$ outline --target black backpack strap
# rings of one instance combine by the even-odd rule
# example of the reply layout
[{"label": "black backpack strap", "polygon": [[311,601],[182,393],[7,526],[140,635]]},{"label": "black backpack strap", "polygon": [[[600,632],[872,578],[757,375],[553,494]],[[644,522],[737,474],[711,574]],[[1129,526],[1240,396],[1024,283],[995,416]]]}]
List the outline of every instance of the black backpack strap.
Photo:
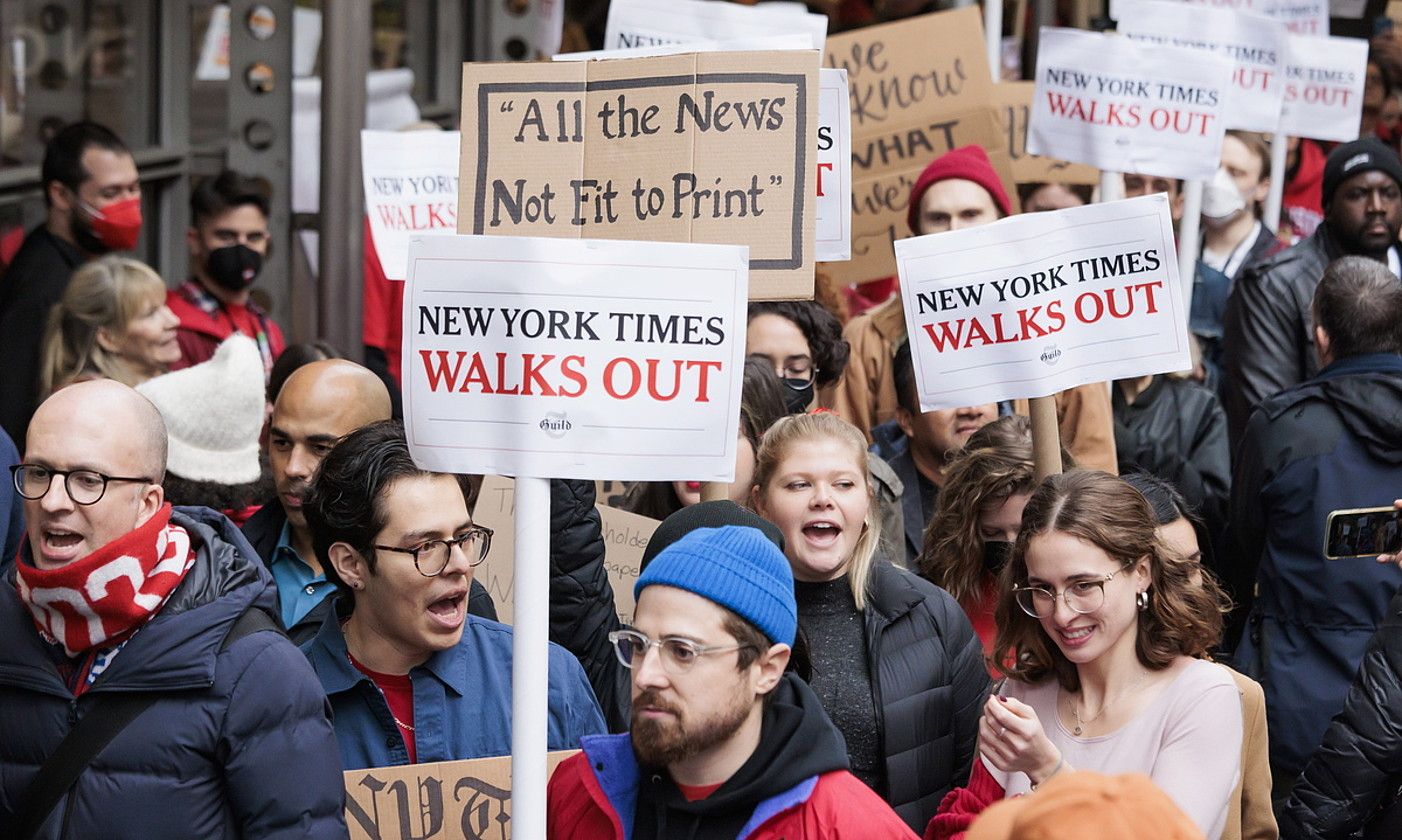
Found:
[{"label": "black backpack strap", "polygon": [[[154,692],[104,694],[95,698],[89,709],[44,763],[19,800],[22,804],[12,828],[14,838],[28,840],[36,834],[60,800],[73,786],[81,774],[98,754],[124,729],[162,695]],[[270,630],[283,633],[281,626],[269,613],[258,607],[249,607],[235,621],[221,644],[220,652],[227,650],[233,643],[253,633]]]}]

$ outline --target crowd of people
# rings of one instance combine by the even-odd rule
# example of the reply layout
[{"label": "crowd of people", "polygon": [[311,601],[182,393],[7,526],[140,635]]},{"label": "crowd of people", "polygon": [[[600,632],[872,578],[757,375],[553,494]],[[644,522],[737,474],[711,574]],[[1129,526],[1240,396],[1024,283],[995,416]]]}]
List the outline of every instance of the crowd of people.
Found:
[{"label": "crowd of people", "polygon": [[[1360,140],[1333,146],[1291,138],[1281,219],[1262,218],[1271,177],[1269,137],[1229,131],[1216,177],[1205,186],[1190,319],[1192,370],[1080,386],[1054,395],[1063,473],[1038,475],[1026,399],[922,412],[898,284],[889,277],[838,289],[820,264],[816,299],[749,304],[735,474],[726,499],[703,501],[700,481],[640,482],[604,501],[591,481],[551,482],[549,749],[573,750],[548,783],[551,838],[856,838],[1171,837],[1249,840],[1402,836],[1402,552],[1350,557],[1328,530],[1333,512],[1393,506],[1402,489],[1402,178],[1393,41],[1380,38],[1369,66]],[[495,536],[472,516],[483,477],[437,473],[413,462],[400,419],[399,286],[385,282],[368,235],[364,347],[289,344],[253,288],[271,244],[271,196],[262,183],[229,170],[191,185],[190,277],[166,278],[130,255],[141,226],[141,187],[132,153],[111,130],[85,121],[53,135],[42,166],[47,213],[0,275],[0,455],[13,476],[0,490],[0,837],[346,837],[344,770],[509,755],[513,634],[475,574]],[[1094,191],[1078,184],[1024,184],[1011,195],[985,150],[967,145],[930,159],[908,193],[908,232],[919,237],[1087,203]],[[597,501],[658,520],[638,570],[632,619],[619,618]],[[1127,196],[1165,192],[1179,222],[1182,184],[1167,177],[1124,175]]]}]

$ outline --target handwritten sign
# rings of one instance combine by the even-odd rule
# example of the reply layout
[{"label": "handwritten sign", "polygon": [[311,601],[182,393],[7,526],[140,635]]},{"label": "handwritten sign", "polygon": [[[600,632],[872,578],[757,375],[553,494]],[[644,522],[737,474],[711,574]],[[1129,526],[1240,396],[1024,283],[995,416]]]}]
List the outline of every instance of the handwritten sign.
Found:
[{"label": "handwritten sign", "polygon": [[386,277],[392,280],[403,280],[406,272],[408,241],[412,235],[453,235],[457,229],[459,132],[423,132],[365,131],[361,133],[365,205],[376,250]]},{"label": "handwritten sign", "polygon": [[1233,74],[1222,115],[1226,127],[1261,132],[1275,132],[1278,126],[1284,90],[1287,31],[1281,22],[1226,9],[1198,7],[1160,0],[1127,0],[1119,5],[1122,11],[1119,27],[1121,34],[1137,41],[1200,50],[1222,56],[1232,62]]},{"label": "handwritten sign", "polygon": [[[474,522],[493,529],[494,535],[488,556],[475,571],[475,577],[488,590],[494,601],[500,622],[511,624],[514,618],[514,483],[511,479],[495,476],[486,476],[473,515]],[[633,588],[640,573],[642,556],[653,533],[660,523],[656,520],[606,505],[604,496],[596,506],[600,515],[605,554],[604,561],[620,621],[631,624],[635,603]]]},{"label": "handwritten sign", "polygon": [[[351,840],[511,840],[511,757],[503,757],[361,769],[344,773],[346,792],[346,821]],[[577,751],[553,751],[546,756],[547,776]]]},{"label": "handwritten sign", "polygon": [[1038,397],[1089,383],[1190,368],[1184,296],[1178,274],[1171,218],[1166,195],[1159,195],[1006,218],[990,225],[904,240],[895,244],[905,312],[922,411],[1019,398]]},{"label": "handwritten sign", "polygon": [[824,66],[848,71],[852,136],[852,257],[849,262],[826,267],[840,282],[851,283],[891,276],[896,268],[891,243],[910,234],[906,219],[910,191],[921,171],[937,157],[954,148],[975,143],[987,149],[1010,195],[1016,192],[993,101],[993,81],[988,68],[981,15],[977,8],[968,7],[855,30],[828,38]]},{"label": "handwritten sign", "polygon": [[758,299],[811,297],[813,278],[813,175],[818,83],[816,62],[811,51],[705,53],[609,61],[465,65],[459,233],[738,244],[750,247],[751,293]]},{"label": "handwritten sign", "polygon": [[604,43],[606,49],[620,49],[682,43],[699,40],[730,41],[749,37],[798,32],[808,37],[811,49],[822,49],[828,23],[828,16],[809,13],[800,6],[749,6],[709,0],[613,0],[609,4]]},{"label": "handwritten sign", "polygon": [[1035,96],[1031,112],[1027,146],[1030,152],[1088,164],[1104,170],[1189,179],[1210,179],[1218,167],[1225,129],[1222,114],[1233,71],[1227,59],[1194,50],[1141,43],[1126,38],[1067,29],[1044,28],[1038,53]]},{"label": "handwritten sign", "polygon": [[496,237],[452,236],[411,239],[403,325],[404,416],[407,440],[416,463],[428,470],[459,473],[592,479],[732,481],[733,477],[746,315],[747,250],[740,246]]},{"label": "handwritten sign", "polygon": [[823,68],[820,72],[819,122],[818,126],[815,222],[815,259],[822,261],[844,261],[851,257],[851,208],[852,184],[851,131],[847,76],[846,71]]},{"label": "handwritten sign", "polygon": [[998,105],[999,121],[1006,140],[1005,146],[1010,159],[1013,176],[1018,184],[1033,183],[1098,184],[1099,170],[1093,167],[1030,154],[1026,148],[1028,122],[1035,87],[1032,82],[1006,81],[995,84],[995,99]]},{"label": "handwritten sign", "polygon": [[1322,140],[1347,142],[1358,138],[1362,106],[1362,94],[1366,76],[1368,42],[1359,39],[1336,37],[1312,37],[1292,35],[1288,37],[1286,79],[1280,130],[1288,134]]}]

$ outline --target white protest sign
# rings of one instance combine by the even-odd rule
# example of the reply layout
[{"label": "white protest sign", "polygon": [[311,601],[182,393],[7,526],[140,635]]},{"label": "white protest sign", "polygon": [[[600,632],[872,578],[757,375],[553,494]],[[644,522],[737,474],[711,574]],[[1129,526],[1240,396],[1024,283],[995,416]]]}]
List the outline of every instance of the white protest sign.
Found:
[{"label": "white protest sign", "polygon": [[402,363],[405,433],[415,461],[428,470],[517,476],[633,480],[733,481],[748,287],[749,253],[745,246],[496,236],[413,237],[409,250]]},{"label": "white protest sign", "polygon": [[813,49],[810,36],[805,33],[757,36],[721,41],[710,39],[700,39],[683,42],[637,47],[563,53],[552,56],[551,61],[610,60],[614,59],[651,57],[694,52],[792,50]]},{"label": "white protest sign", "polygon": [[196,81],[227,81],[230,77],[229,64],[230,9],[226,3],[219,3],[210,8],[210,16],[201,47],[195,74]]},{"label": "white protest sign", "polygon": [[1059,28],[1043,28],[1039,47],[1035,90],[1028,131],[1027,152],[1095,166],[1104,171],[1149,174],[1194,180],[1211,178],[1217,169],[1225,129],[1222,114],[1233,76],[1231,63],[1219,56],[1183,48],[1148,44],[1121,37]]},{"label": "white protest sign", "polygon": [[1280,130],[1286,134],[1322,140],[1347,142],[1356,139],[1359,133],[1368,48],[1368,42],[1360,39],[1337,37],[1313,37],[1292,35],[1288,37],[1286,81]]},{"label": "white protest sign", "polygon": [[[1181,5],[1188,5],[1197,9],[1210,8],[1250,13],[1271,18],[1281,22],[1289,32],[1298,34],[1327,35],[1329,31],[1330,0],[1181,0]],[[1132,0],[1110,0],[1110,16],[1118,21],[1123,21]],[[1210,26],[1204,22],[1201,27],[1205,32]]]},{"label": "white protest sign", "polygon": [[1280,22],[1227,9],[1199,7],[1161,0],[1125,0],[1120,4],[1121,14],[1118,31],[1132,39],[1149,43],[1202,50],[1223,56],[1233,63],[1232,83],[1223,112],[1225,127],[1260,132],[1273,132],[1277,129],[1283,97],[1286,29]]},{"label": "white protest sign", "polygon": [[640,47],[704,40],[727,41],[749,37],[801,32],[810,38],[810,48],[822,50],[826,38],[828,19],[826,15],[806,13],[792,7],[745,6],[718,0],[612,0],[609,5],[604,44],[605,49]]},{"label": "white protest sign", "polygon": [[406,272],[408,242],[412,235],[449,235],[456,234],[460,132],[411,131],[405,132],[362,130],[361,135],[365,206],[376,251],[386,278],[403,281]]},{"label": "white protest sign", "polygon": [[847,70],[822,68],[820,74],[818,137],[817,150],[817,200],[815,206],[815,261],[841,261],[851,259],[851,124]]},{"label": "white protest sign", "polygon": [[1178,274],[1171,217],[1166,195],[1158,195],[1005,218],[994,224],[896,241],[895,249],[921,407],[926,411],[1019,398],[1039,397],[1089,383],[1191,368],[1183,293]]}]

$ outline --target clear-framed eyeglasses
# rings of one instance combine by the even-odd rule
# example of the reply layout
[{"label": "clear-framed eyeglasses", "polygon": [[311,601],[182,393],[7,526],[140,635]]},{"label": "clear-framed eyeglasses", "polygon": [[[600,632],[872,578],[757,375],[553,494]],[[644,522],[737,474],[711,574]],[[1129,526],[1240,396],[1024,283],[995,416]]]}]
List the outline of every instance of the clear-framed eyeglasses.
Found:
[{"label": "clear-framed eyeglasses", "polygon": [[713,646],[700,645],[687,639],[672,637],[654,640],[635,630],[620,630],[609,633],[608,638],[613,645],[619,661],[626,667],[631,669],[639,666],[650,648],[657,647],[665,670],[672,675],[680,675],[690,670],[701,657],[714,654],[740,650],[753,646],[745,643]]},{"label": "clear-framed eyeglasses", "polygon": [[493,531],[485,526],[472,525],[464,533],[447,540],[430,540],[412,548],[407,548],[375,544],[374,549],[411,555],[416,568],[424,577],[433,577],[441,574],[448,564],[453,546],[461,547],[471,567],[479,566],[486,558],[489,552]]},{"label": "clear-framed eyeglasses", "polygon": [[1057,600],[1062,599],[1071,611],[1080,614],[1088,614],[1101,608],[1105,600],[1105,585],[1122,572],[1134,565],[1135,561],[1130,561],[1115,571],[1102,577],[1073,583],[1060,592],[1051,587],[1027,585],[1014,586],[1013,593],[1019,607],[1029,616],[1040,619],[1050,618],[1055,612]]},{"label": "clear-framed eyeglasses", "polygon": [[90,469],[58,470],[34,464],[18,464],[10,467],[14,486],[20,496],[29,500],[39,500],[48,493],[54,476],[63,476],[66,493],[75,504],[84,506],[93,505],[102,499],[109,483],[116,482],[155,483],[150,477],[134,477],[110,476]]}]

